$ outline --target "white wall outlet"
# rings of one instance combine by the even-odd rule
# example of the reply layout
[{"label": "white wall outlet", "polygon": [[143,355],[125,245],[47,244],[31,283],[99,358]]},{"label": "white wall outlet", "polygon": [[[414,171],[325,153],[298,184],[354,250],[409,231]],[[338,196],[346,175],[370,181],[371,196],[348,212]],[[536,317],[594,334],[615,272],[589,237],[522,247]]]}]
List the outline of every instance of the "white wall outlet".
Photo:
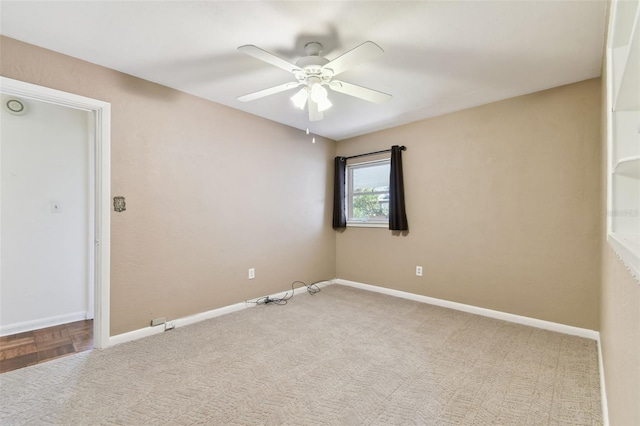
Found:
[{"label": "white wall outlet", "polygon": [[165,331],[168,330],[174,329],[176,325],[175,321],[169,321],[165,323]]},{"label": "white wall outlet", "polygon": [[420,276],[420,278],[423,274],[423,270],[422,266],[416,266],[416,276]]},{"label": "white wall outlet", "polygon": [[250,268],[248,271],[248,278],[250,279],[254,279],[255,277],[255,268]]}]

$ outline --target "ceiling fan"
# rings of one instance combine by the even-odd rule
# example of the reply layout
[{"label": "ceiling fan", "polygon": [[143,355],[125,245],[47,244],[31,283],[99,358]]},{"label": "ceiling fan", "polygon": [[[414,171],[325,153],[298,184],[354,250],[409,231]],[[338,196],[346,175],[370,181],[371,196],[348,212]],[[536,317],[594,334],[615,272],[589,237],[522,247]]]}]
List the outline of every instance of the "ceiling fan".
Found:
[{"label": "ceiling fan", "polygon": [[337,75],[364,61],[370,60],[385,53],[378,45],[370,41],[367,41],[331,61],[320,55],[323,47],[320,43],[314,42],[307,43],[304,48],[306,55],[293,64],[254,45],[246,45],[238,47],[239,51],[290,72],[294,75],[297,81],[286,83],[238,97],[239,101],[246,102],[303,86],[291,99],[298,108],[303,109],[307,106],[310,121],[322,120],[324,111],[333,105],[328,99],[326,87],[334,91],[379,104],[389,101],[393,97],[385,93],[350,83],[332,79]]}]

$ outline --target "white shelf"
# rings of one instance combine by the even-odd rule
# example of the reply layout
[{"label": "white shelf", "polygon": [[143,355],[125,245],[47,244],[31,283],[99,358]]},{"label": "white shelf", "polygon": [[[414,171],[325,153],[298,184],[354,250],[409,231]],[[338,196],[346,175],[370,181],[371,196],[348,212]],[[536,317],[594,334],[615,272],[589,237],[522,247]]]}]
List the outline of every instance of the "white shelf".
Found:
[{"label": "white shelf", "polygon": [[613,233],[610,235],[617,239],[619,243],[623,244],[624,246],[628,248],[632,251],[638,252],[640,249],[640,234],[634,234],[636,235],[628,234]]},{"label": "white shelf", "polygon": [[630,157],[624,158],[618,161],[614,168],[614,173],[617,175],[628,177],[636,179],[640,179],[640,156]]},{"label": "white shelf", "polygon": [[635,277],[640,279],[640,258],[638,254],[640,251],[640,235],[630,235],[615,233],[609,233],[607,238],[609,243],[620,257],[623,262],[630,270]]}]

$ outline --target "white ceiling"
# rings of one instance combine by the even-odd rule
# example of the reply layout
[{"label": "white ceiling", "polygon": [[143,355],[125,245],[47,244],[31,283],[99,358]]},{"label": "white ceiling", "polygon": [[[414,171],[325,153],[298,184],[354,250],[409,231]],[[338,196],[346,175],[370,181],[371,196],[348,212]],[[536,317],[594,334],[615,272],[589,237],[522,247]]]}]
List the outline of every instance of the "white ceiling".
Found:
[{"label": "white ceiling", "polygon": [[[39,2],[2,0],[0,4],[0,32],[4,35],[152,81],[284,124],[338,140],[498,100],[600,76],[604,37],[606,1],[321,1],[233,1],[221,2],[213,1]],[[293,62],[304,55],[303,46],[310,41],[320,41],[325,47],[323,55],[331,60],[367,40],[377,43],[386,53],[379,58],[357,66],[340,75],[341,80],[393,94],[393,100],[381,106],[334,92],[329,93],[335,107],[325,112],[323,121],[310,123],[306,113],[295,108],[289,98],[295,91],[281,93],[248,103],[236,101],[238,96],[294,80],[294,75],[236,51],[237,46],[253,44]]]}]

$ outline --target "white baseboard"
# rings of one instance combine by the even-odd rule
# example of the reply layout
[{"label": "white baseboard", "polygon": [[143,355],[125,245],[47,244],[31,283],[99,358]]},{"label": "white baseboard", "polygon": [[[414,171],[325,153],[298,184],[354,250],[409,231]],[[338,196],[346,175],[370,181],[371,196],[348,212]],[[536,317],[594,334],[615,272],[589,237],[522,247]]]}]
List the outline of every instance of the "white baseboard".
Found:
[{"label": "white baseboard", "polygon": [[159,334],[165,331],[164,324],[160,326],[151,327],[151,326],[139,329],[109,337],[107,347],[110,347],[124,343],[140,339],[154,335]]},{"label": "white baseboard", "polygon": [[5,336],[30,331],[53,326],[87,319],[88,312],[84,311],[76,312],[67,314],[54,316],[45,318],[0,326],[0,336]]},{"label": "white baseboard", "polygon": [[[250,299],[249,301],[242,302],[184,317],[172,320],[175,324],[175,328],[178,328],[216,317],[256,306]],[[165,331],[164,326],[157,326],[153,327],[149,326],[144,328],[109,337],[108,347],[162,333]],[[267,296],[271,298],[281,298],[291,294],[291,290],[289,290]],[[293,295],[306,292],[307,288],[303,286],[294,289]],[[329,280],[315,284],[319,287],[324,287],[332,283]]]},{"label": "white baseboard", "polygon": [[[287,297],[291,292],[291,290],[287,290],[273,295],[269,295],[270,298],[280,298]],[[307,288],[306,287],[301,285],[301,286],[295,288],[292,295],[296,295],[302,293],[307,292]],[[324,281],[316,283],[314,284],[318,287],[321,288],[333,284],[333,280],[329,281]]]},{"label": "white baseboard", "polygon": [[600,334],[596,331],[562,324],[518,315],[474,306],[401,291],[357,282],[340,279],[333,280],[334,283],[402,298],[415,301],[488,317],[529,326],[581,337],[598,340]]},{"label": "white baseboard", "polygon": [[603,426],[609,426],[609,421],[608,406],[606,390],[605,382],[605,378],[602,349],[600,335],[597,340],[598,355],[599,373],[600,380],[601,400],[601,405],[603,420]]},{"label": "white baseboard", "polygon": [[246,302],[242,302],[232,305],[230,305],[216,309],[207,311],[197,314],[177,319],[174,321],[177,328],[196,323],[202,321],[242,310],[248,307]]}]

